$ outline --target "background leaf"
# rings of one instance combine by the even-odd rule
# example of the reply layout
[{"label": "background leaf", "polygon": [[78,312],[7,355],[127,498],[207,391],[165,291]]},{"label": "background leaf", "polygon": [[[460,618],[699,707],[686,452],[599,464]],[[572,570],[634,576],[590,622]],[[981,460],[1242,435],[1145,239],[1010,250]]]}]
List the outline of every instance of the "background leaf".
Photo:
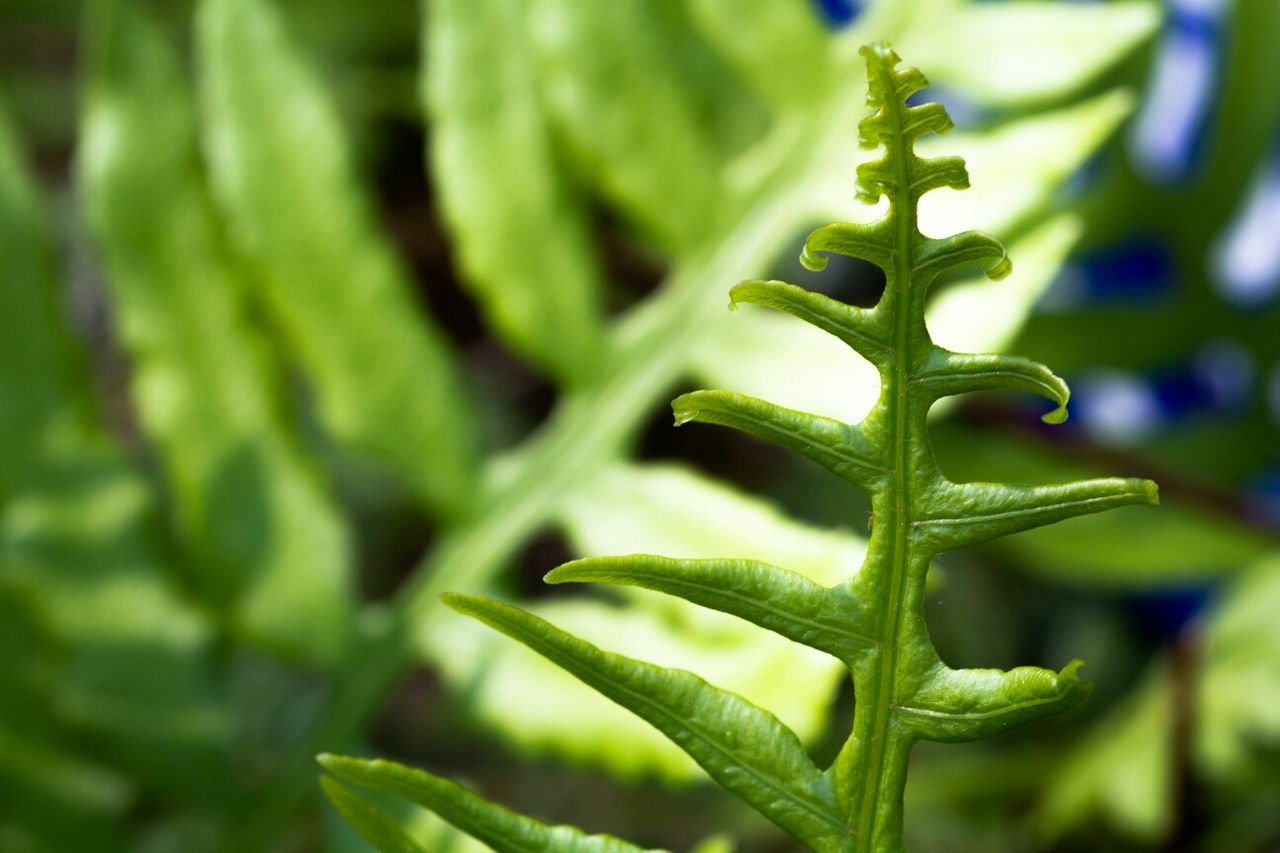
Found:
[{"label": "background leaf", "polygon": [[383,235],[349,153],[344,130],[320,78],[293,42],[271,0],[206,0],[198,13],[202,92],[212,186],[230,224],[230,232],[258,280],[255,290],[285,332],[313,383],[323,424],[339,439],[391,463],[429,505],[450,517],[465,511],[472,491],[475,444],[468,407],[443,334],[414,300],[409,273]]},{"label": "background leaf", "polygon": [[532,47],[526,36],[533,19],[527,0],[486,0],[482,2],[446,2],[430,4],[424,30],[428,62],[423,84],[427,114],[432,121],[431,162],[466,279],[505,339],[569,386],[590,375],[603,347],[602,274],[593,243],[582,191],[572,182],[541,101]]},{"label": "background leaf", "polygon": [[192,113],[181,83],[182,71],[163,35],[136,5],[105,0],[94,5],[94,39],[79,172],[87,217],[107,267],[108,284],[117,303],[119,330],[133,360],[133,392],[141,416],[161,457],[175,505],[174,532],[191,554],[197,589],[247,635],[301,657],[334,662],[345,648],[352,618],[347,533],[286,421],[279,376],[257,331],[250,324],[238,270],[220,242],[220,232],[199,175]]},{"label": "background leaf", "polygon": [[[14,131],[0,115],[0,288],[0,339],[0,442],[14,451],[0,455],[0,595],[4,613],[6,660],[0,661],[0,716],[10,717],[5,730],[27,733],[4,750],[17,779],[34,792],[47,789],[68,808],[109,815],[129,807],[135,795],[134,782],[115,769],[132,771],[140,782],[202,800],[219,795],[218,771],[224,770],[226,721],[213,692],[211,627],[172,585],[156,535],[154,510],[143,482],[129,469],[98,423],[86,391],[82,354],[69,334],[53,260],[53,236]],[[34,806],[9,815],[20,821],[40,814]],[[45,815],[57,829],[59,810]],[[115,833],[99,826],[108,841]]]},{"label": "background leaf", "polygon": [[994,106],[1011,106],[1059,97],[1105,72],[1151,35],[1159,19],[1155,6],[1141,2],[1120,2],[1073,8],[1046,2],[1031,2],[1003,8],[979,4],[951,3],[936,27],[921,32],[902,47],[939,83],[963,92],[965,97]]}]

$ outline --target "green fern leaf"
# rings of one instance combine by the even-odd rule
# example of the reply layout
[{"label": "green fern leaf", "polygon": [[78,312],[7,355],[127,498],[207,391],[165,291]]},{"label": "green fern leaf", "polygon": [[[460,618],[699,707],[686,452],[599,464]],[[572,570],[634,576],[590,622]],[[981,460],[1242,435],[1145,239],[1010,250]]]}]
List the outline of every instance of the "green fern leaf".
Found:
[{"label": "green fern leaf", "polygon": [[337,810],[367,842],[385,853],[425,853],[423,848],[391,818],[373,805],[332,778],[325,776],[320,781],[325,795]]},{"label": "green fern leaf", "polygon": [[327,771],[340,779],[369,789],[392,794],[432,810],[451,823],[493,848],[498,853],[526,853],[530,850],[553,850],[557,853],[646,853],[643,849],[610,836],[586,834],[571,827],[550,825],[512,812],[489,802],[451,781],[388,761],[378,760],[370,761],[332,755],[322,755],[317,759]]},{"label": "green fern leaf", "polygon": [[838,223],[814,231],[801,258],[811,269],[824,266],[823,253],[840,253],[878,264],[887,274],[884,294],[874,309],[857,309],[780,282],[748,282],[734,289],[733,301],[752,301],[795,315],[838,338],[873,364],[880,376],[881,396],[866,418],[854,426],[726,392],[695,392],[674,401],[677,423],[697,421],[725,424],[793,448],[871,494],[875,520],[864,564],[853,577],[827,588],[781,568],[739,560],[692,561],[640,556],[581,561],[551,572],[548,581],[593,580],[647,587],[733,614],[840,658],[853,676],[856,702],[853,730],[830,769],[819,773],[793,734],[768,713],[689,674],[609,654],[524,611],[483,598],[449,595],[445,603],[510,635],[648,721],[692,755],[722,785],[817,851],[902,851],[903,797],[910,751],[916,740],[960,741],[981,737],[1075,706],[1088,695],[1075,660],[1059,672],[1031,667],[951,670],[933,649],[923,617],[922,600],[929,565],[937,555],[992,538],[1117,506],[1158,502],[1154,483],[1113,478],[1037,487],[951,482],[939,469],[928,441],[928,411],[944,396],[1006,388],[1042,394],[1057,406],[1045,419],[1053,424],[1065,419],[1069,389],[1045,367],[1021,358],[953,353],[934,344],[925,323],[925,299],[930,283],[944,270],[977,262],[993,280],[1006,276],[1012,268],[1002,245],[991,236],[972,231],[937,240],[919,229],[918,206],[923,195],[937,188],[965,189],[970,181],[963,161],[954,156],[924,158],[914,151],[919,136],[950,131],[950,119],[936,103],[910,107],[908,99],[928,84],[919,70],[898,68],[899,57],[885,44],[864,46],[873,114],[860,123],[861,143],[884,152],[858,168],[858,196],[870,204],[888,200],[885,216],[870,224]]}]

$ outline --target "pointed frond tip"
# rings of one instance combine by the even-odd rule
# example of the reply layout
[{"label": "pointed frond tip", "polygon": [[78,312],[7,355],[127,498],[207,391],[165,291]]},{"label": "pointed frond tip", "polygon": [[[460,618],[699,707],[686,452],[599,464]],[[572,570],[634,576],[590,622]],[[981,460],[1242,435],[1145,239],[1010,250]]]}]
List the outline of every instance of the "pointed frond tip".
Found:
[{"label": "pointed frond tip", "polygon": [[[321,776],[320,783],[325,796],[339,813],[346,819],[362,838],[376,849],[385,853],[427,853],[422,847],[389,816],[330,776]],[[319,759],[333,759],[335,756],[323,755]]]},{"label": "pointed frond tip", "polygon": [[894,195],[894,190],[908,190],[915,199],[930,189],[945,186],[960,189],[968,188],[968,176],[963,161],[957,157],[943,157],[916,161],[914,179],[910,187],[898,186],[895,171],[901,164],[898,158],[903,155],[914,157],[910,150],[916,140],[929,133],[944,135],[954,129],[954,124],[943,105],[935,102],[911,105],[909,99],[930,85],[921,70],[912,67],[897,69],[900,58],[885,42],[862,47],[860,52],[866,61],[868,82],[867,104],[877,111],[859,121],[859,147],[870,150],[885,144],[887,153],[879,159],[862,164],[857,171],[857,198],[865,202],[875,203],[881,195]]},{"label": "pointed frond tip", "polygon": [[1152,481],[1140,479],[1101,478],[1057,485],[1039,486],[1022,486],[988,483],[939,484],[917,502],[918,513],[911,523],[914,537],[933,553],[941,553],[1072,518],[1126,506],[1154,506],[1159,504],[1158,488]]}]

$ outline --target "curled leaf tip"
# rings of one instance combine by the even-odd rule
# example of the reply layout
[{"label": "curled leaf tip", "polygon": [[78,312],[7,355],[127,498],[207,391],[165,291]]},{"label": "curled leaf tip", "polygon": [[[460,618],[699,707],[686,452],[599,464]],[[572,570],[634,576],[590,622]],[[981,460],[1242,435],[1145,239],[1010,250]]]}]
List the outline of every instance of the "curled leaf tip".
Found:
[{"label": "curled leaf tip", "polygon": [[543,578],[544,582],[551,584],[558,584],[576,581],[584,566],[583,564],[590,562],[586,559],[579,559],[561,565],[546,573]]},{"label": "curled leaf tip", "polygon": [[[878,70],[891,71],[901,60],[900,56],[894,51],[889,42],[881,40],[860,47],[859,54],[866,60],[869,72],[873,74]],[[878,105],[884,94],[875,84],[868,86],[868,103],[873,106]]]},{"label": "curled leaf tip", "polygon": [[478,597],[454,592],[445,592],[440,594],[439,599],[443,604],[460,613],[467,614],[471,612],[473,602],[479,599]]},{"label": "curled leaf tip", "polygon": [[739,303],[742,299],[742,294],[749,289],[753,281],[751,280],[743,280],[729,290],[729,310],[736,311]]},{"label": "curled leaf tip", "polygon": [[986,270],[986,274],[991,281],[998,281],[1008,277],[1012,273],[1013,269],[1012,263],[1008,256],[1004,255],[989,266]]},{"label": "curled leaf tip", "polygon": [[687,409],[685,410],[678,410],[674,412],[674,416],[673,425],[677,428],[697,419],[698,413],[696,409]]},{"label": "curled leaf tip", "polygon": [[1068,411],[1066,405],[1062,404],[1050,412],[1042,416],[1041,420],[1045,423],[1055,425],[1063,423],[1068,419]]},{"label": "curled leaf tip", "polygon": [[828,260],[825,256],[817,254],[811,251],[807,244],[801,251],[800,260],[801,264],[808,270],[817,272],[826,269],[828,264]]},{"label": "curled leaf tip", "polygon": [[1061,710],[1068,710],[1072,707],[1077,707],[1085,701],[1092,693],[1094,686],[1091,682],[1083,682],[1079,676],[1079,671],[1084,665],[1084,660],[1076,658],[1070,662],[1057,673],[1057,681],[1060,687],[1064,689],[1064,695],[1073,697],[1068,705]]},{"label": "curled leaf tip", "polygon": [[672,407],[674,418],[674,424],[677,428],[697,419],[699,411],[693,404],[690,394],[684,394],[672,401]]},{"label": "curled leaf tip", "polygon": [[1053,410],[1042,416],[1041,420],[1045,423],[1055,425],[1064,423],[1069,418],[1068,404],[1070,396],[1070,391],[1065,382],[1061,383],[1061,394],[1056,399],[1058,406]]}]

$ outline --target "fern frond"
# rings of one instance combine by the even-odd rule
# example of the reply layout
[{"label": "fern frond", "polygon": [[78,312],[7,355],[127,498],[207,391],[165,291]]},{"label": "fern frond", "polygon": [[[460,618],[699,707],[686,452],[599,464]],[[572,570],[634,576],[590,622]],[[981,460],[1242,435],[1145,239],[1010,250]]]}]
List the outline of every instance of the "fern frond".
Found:
[{"label": "fern frond", "polygon": [[899,68],[899,58],[886,44],[864,46],[873,114],[860,123],[860,142],[884,152],[858,169],[857,197],[870,203],[888,199],[887,214],[870,225],[840,223],[818,228],[806,241],[801,261],[819,270],[832,252],[876,263],[886,272],[886,289],[875,308],[859,309],[778,281],[748,281],[732,289],[732,302],[753,302],[788,313],[831,334],[875,364],[882,393],[868,416],[855,426],[727,391],[697,391],[674,401],[676,424],[698,421],[726,425],[791,448],[871,494],[874,522],[865,561],[855,575],[829,589],[781,568],[745,560],[676,560],[644,555],[577,561],[549,573],[548,582],[588,581],[624,584],[660,591],[736,616],[841,659],[853,677],[856,701],[853,731],[831,767],[819,773],[792,732],[770,714],[684,671],[664,669],[602,651],[523,611],[484,598],[449,596],[448,603],[524,643],[650,722],[689,753],[722,785],[817,851],[902,851],[903,797],[909,752],[917,740],[960,741],[983,737],[1079,704],[1090,691],[1078,678],[1079,660],[1061,669],[951,669],[934,650],[924,621],[922,599],[930,562],[941,553],[1014,532],[1118,506],[1157,503],[1155,484],[1141,480],[1104,479],[1037,487],[951,482],[939,469],[926,435],[929,409],[941,397],[997,389],[1028,391],[1057,404],[1046,421],[1064,421],[1070,391],[1048,368],[1020,357],[955,353],[934,344],[925,323],[925,299],[932,280],[951,267],[977,262],[993,280],[1006,276],[1012,267],[999,240],[975,230],[940,239],[920,233],[916,209],[922,196],[936,188],[967,188],[969,175],[959,157],[922,158],[913,150],[917,138],[953,127],[940,104],[909,105],[908,99],[928,84],[921,71]]}]

